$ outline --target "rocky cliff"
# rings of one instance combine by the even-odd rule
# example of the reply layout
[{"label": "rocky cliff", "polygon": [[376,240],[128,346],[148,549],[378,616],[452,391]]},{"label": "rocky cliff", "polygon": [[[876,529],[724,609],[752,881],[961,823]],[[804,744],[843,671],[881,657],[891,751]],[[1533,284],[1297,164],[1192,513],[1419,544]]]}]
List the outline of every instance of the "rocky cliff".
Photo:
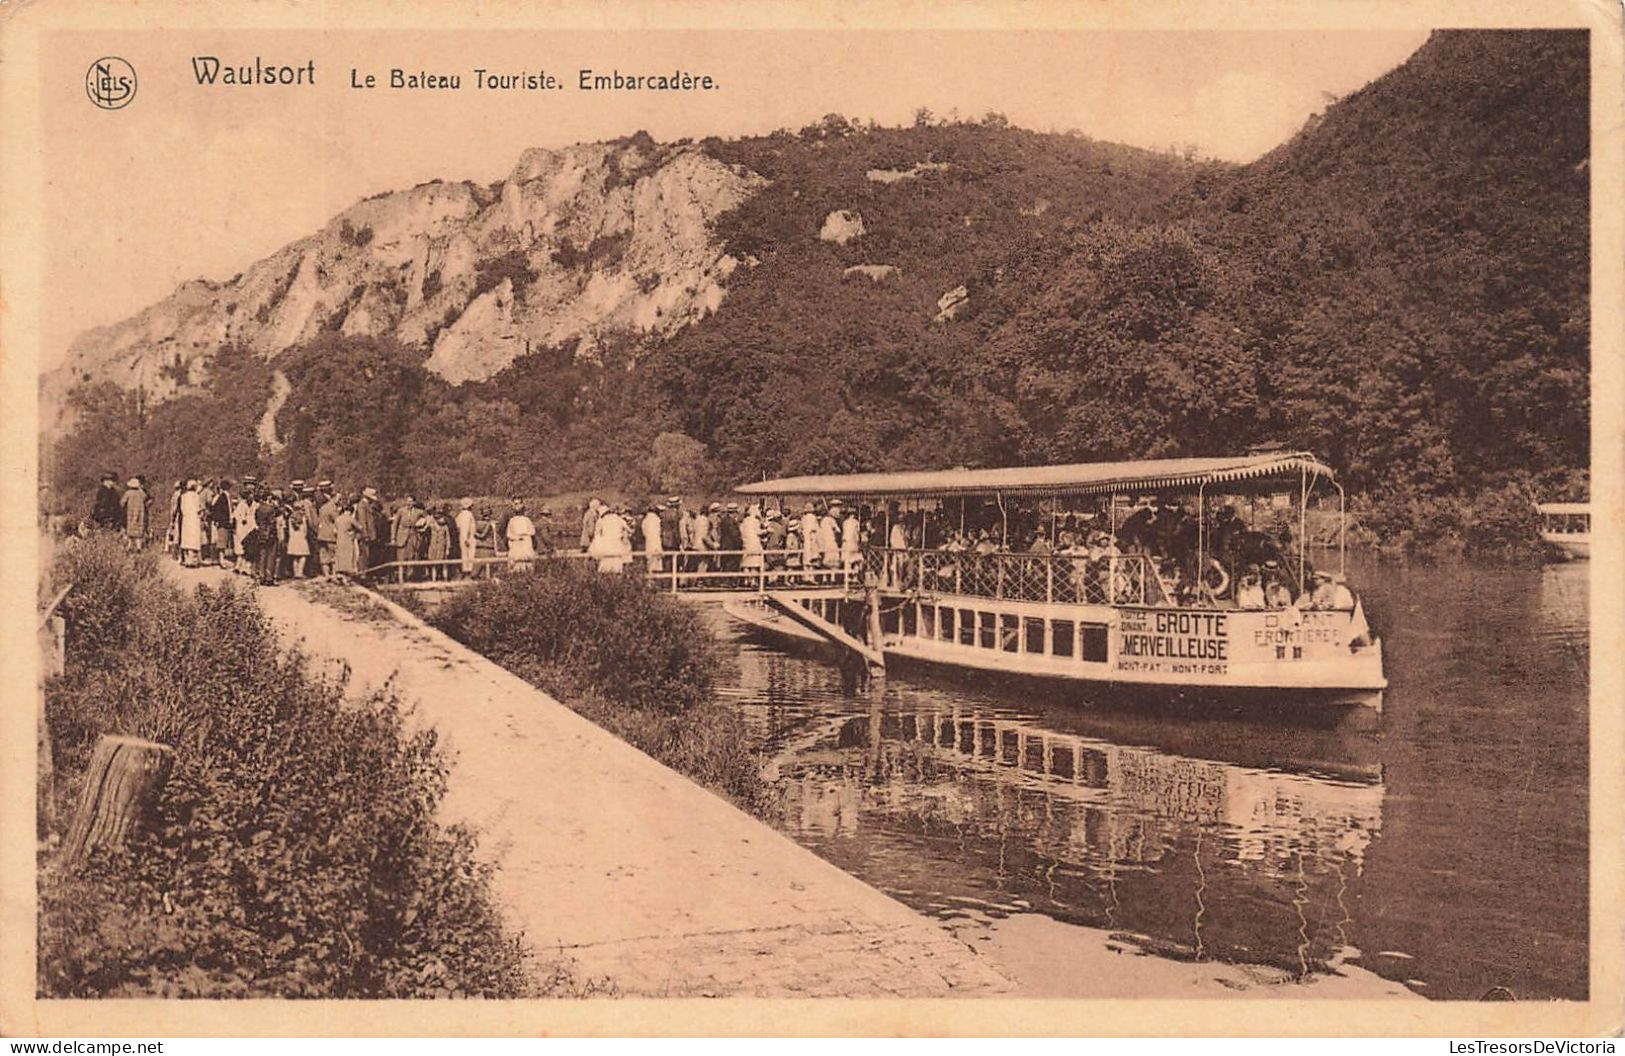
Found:
[{"label": "rocky cliff", "polygon": [[590,355],[599,335],[619,329],[665,335],[719,307],[724,279],[736,264],[713,237],[712,224],[766,181],[686,146],[661,146],[641,135],[630,140],[525,152],[507,178],[488,186],[437,181],[363,200],[336,216],[321,230],[274,253],[226,282],[193,281],[129,320],[86,332],[74,341],[63,367],[45,381],[47,399],[79,380],[108,379],[162,398],[203,377],[212,350],[237,344],[269,358],[322,332],[388,337],[428,350],[428,367],[453,383],[490,376],[532,347],[579,339],[581,354]]}]

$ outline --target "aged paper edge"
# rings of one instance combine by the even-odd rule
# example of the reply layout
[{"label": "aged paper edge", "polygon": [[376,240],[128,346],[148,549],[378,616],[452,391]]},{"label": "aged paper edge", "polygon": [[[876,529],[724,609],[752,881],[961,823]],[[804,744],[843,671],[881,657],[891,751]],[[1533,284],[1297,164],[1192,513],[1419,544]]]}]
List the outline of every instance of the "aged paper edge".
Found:
[{"label": "aged paper edge", "polygon": [[[489,4],[360,0],[344,4],[38,1],[0,11],[0,422],[0,570],[0,624],[5,660],[0,688],[0,1036],[320,1036],[827,1035],[1602,1036],[1625,1032],[1622,858],[1625,632],[1622,466],[1625,444],[1621,410],[1625,301],[1625,149],[1620,8],[1603,0],[1483,0],[1477,3],[1268,0],[1240,5],[1159,2],[921,3],[907,0],[659,3],[655,0]],[[1311,29],[1581,27],[1592,30],[1592,494],[1599,545],[1591,560],[1590,885],[1590,1000],[1583,1002],[1519,1003],[1325,1001],[972,999],[929,1001],[612,1000],[523,1002],[65,1001],[35,999],[34,725],[39,663],[33,632],[37,565],[37,364],[39,356],[43,179],[38,101],[42,44],[49,34],[72,29],[176,29],[603,30],[1196,29],[1257,28]]]}]

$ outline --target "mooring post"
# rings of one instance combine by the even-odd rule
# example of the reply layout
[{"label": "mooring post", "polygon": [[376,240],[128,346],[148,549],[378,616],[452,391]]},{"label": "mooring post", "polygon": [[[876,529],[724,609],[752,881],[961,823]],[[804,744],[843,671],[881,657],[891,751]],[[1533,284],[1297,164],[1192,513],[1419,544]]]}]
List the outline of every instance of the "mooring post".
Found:
[{"label": "mooring post", "polygon": [[885,669],[884,662],[874,658],[883,655],[881,606],[881,598],[877,577],[874,569],[867,569],[864,574],[865,599],[868,643],[874,651],[874,655],[867,658],[868,668],[871,678],[885,678]]},{"label": "mooring post", "polygon": [[103,735],[97,742],[85,778],[84,790],[61,852],[61,860],[70,866],[80,863],[93,849],[122,847],[136,828],[144,823],[171,771],[175,754],[170,747],[132,737]]}]

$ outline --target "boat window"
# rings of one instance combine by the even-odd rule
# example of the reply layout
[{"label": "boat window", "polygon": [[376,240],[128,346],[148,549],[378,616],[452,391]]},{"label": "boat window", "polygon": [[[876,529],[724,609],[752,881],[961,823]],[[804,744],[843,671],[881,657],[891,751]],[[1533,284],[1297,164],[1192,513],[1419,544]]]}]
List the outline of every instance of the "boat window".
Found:
[{"label": "boat window", "polygon": [[902,634],[906,636],[915,636],[918,632],[918,611],[915,605],[906,603],[901,607],[902,629]]},{"label": "boat window", "polygon": [[1081,655],[1083,660],[1090,662],[1106,662],[1108,650],[1107,628],[1105,624],[1083,622],[1079,625],[1081,641]]},{"label": "boat window", "polygon": [[936,625],[936,608],[932,605],[920,605],[919,609],[920,617],[920,637],[934,638],[937,632]]},{"label": "boat window", "polygon": [[882,605],[880,613],[881,633],[886,634],[894,634],[898,633],[901,616],[900,609],[889,609]]},{"label": "boat window", "polygon": [[1015,614],[1002,614],[999,618],[999,629],[998,642],[1001,649],[1008,652],[1017,652],[1020,648],[1020,620]]},{"label": "boat window", "polygon": [[959,609],[960,639],[961,644],[972,646],[976,645],[976,612],[968,609]]},{"label": "boat window", "polygon": [[1027,653],[1038,654],[1045,654],[1044,640],[1045,634],[1045,621],[1041,618],[1029,617],[1024,620],[1025,642],[1024,648]]},{"label": "boat window", "polygon": [[979,613],[978,627],[979,631],[979,644],[982,648],[991,649],[996,648],[997,627],[995,613],[984,611]]},{"label": "boat window", "polygon": [[1075,625],[1072,621],[1064,620],[1052,620],[1051,625],[1053,640],[1053,655],[1060,657],[1072,657],[1074,653],[1074,645]]},{"label": "boat window", "polygon": [[940,610],[940,639],[951,642],[955,640],[955,609],[945,607]]}]

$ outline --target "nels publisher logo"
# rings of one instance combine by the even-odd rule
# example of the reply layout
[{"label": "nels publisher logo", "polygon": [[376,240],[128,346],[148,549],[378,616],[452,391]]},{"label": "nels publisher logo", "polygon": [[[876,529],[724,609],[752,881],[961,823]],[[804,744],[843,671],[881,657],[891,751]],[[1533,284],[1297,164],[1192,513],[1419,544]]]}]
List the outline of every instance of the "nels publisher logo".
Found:
[{"label": "nels publisher logo", "polygon": [[116,110],[127,106],[134,98],[137,88],[137,78],[132,66],[126,61],[115,56],[107,56],[93,61],[85,76],[85,87],[87,95],[97,107],[108,110]]}]

